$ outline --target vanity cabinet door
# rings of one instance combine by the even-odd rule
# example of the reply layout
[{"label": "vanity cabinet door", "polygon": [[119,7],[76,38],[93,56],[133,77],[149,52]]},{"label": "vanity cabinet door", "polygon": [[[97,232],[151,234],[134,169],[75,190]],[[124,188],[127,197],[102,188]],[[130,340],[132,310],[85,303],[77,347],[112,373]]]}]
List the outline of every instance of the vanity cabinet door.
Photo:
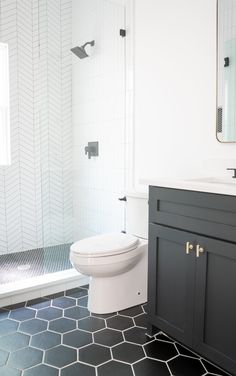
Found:
[{"label": "vanity cabinet door", "polygon": [[194,348],[217,364],[236,375],[236,244],[202,237],[197,237],[197,243],[205,250],[196,261],[195,317],[193,343]]},{"label": "vanity cabinet door", "polygon": [[195,268],[196,258],[194,248],[188,255],[186,252],[186,245],[189,241],[189,245],[193,244],[196,238],[193,234],[154,224],[149,224],[149,276],[148,317],[150,325],[148,329],[150,335],[153,326],[158,328],[180,341],[190,345],[192,344],[193,316],[195,281]]}]

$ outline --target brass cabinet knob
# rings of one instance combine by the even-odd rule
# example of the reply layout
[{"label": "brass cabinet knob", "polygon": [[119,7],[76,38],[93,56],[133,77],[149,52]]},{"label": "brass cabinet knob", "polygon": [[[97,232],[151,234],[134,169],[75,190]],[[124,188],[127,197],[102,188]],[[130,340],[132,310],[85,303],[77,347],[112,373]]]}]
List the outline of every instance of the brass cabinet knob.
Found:
[{"label": "brass cabinet knob", "polygon": [[196,248],[196,257],[199,258],[201,253],[202,255],[204,253],[204,249],[201,245],[197,245]]},{"label": "brass cabinet knob", "polygon": [[194,247],[193,244],[189,243],[191,242],[186,242],[186,248],[185,248],[187,256],[189,253],[190,255],[190,251],[193,250]]}]

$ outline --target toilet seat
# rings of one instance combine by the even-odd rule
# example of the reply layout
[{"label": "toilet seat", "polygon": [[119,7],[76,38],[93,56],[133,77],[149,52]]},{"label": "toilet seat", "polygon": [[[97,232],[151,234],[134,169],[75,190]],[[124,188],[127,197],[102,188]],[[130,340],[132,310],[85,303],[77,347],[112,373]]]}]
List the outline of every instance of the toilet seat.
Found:
[{"label": "toilet seat", "polygon": [[139,239],[131,235],[122,233],[107,233],[109,234],[104,234],[84,239],[79,241],[75,243],[71,246],[71,252],[81,257],[86,257],[86,258],[90,257],[94,258],[101,257],[116,255],[129,252],[137,248],[139,243]]}]

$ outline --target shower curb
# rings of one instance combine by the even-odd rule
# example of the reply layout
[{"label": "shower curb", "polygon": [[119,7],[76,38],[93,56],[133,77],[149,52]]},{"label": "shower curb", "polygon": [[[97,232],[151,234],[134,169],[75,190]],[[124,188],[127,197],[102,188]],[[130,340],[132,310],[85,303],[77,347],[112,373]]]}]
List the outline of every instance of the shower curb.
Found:
[{"label": "shower curb", "polygon": [[65,271],[54,273],[32,278],[27,279],[23,281],[18,281],[13,283],[9,283],[5,285],[0,285],[0,307],[2,307],[14,304],[20,303],[24,301],[42,297],[48,295],[56,293],[77,287],[83,286],[89,282],[89,277],[84,276],[80,274],[74,269],[70,269]]}]

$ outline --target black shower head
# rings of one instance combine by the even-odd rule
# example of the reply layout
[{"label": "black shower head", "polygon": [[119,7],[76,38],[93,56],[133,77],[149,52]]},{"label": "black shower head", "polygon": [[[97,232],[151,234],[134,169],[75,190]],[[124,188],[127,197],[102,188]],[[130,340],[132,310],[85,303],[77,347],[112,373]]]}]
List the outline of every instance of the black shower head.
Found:
[{"label": "black shower head", "polygon": [[81,59],[88,57],[89,57],[89,56],[86,51],[85,48],[88,45],[94,46],[95,45],[95,41],[93,39],[93,41],[85,43],[84,45],[79,47],[80,46],[77,46],[71,49],[72,52]]}]

